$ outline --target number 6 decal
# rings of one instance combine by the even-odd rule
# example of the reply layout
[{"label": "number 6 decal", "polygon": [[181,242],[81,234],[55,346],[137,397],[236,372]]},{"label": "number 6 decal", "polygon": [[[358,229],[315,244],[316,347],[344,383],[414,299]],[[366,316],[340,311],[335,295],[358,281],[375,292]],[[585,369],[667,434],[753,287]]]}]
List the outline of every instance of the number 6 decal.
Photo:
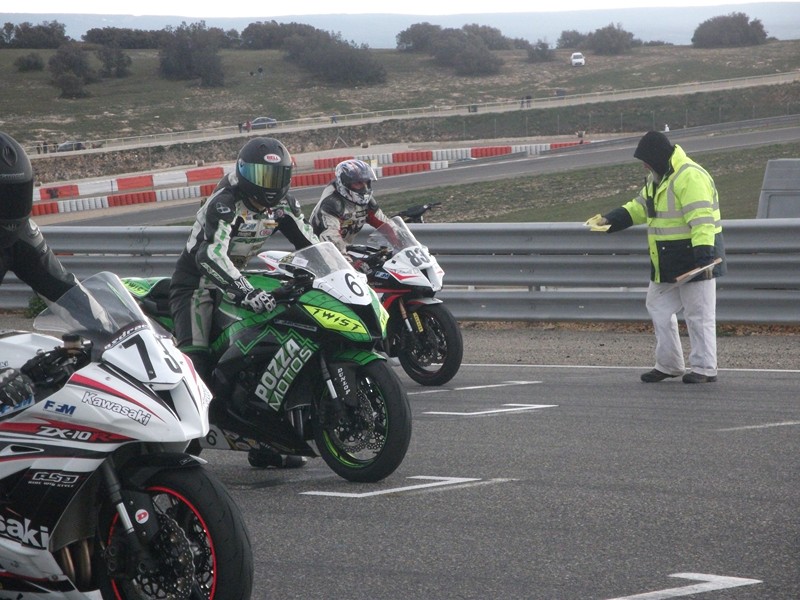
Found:
[{"label": "number 6 decal", "polygon": [[356,296],[362,297],[366,295],[363,288],[359,283],[356,277],[351,273],[345,273],[345,280],[351,292]]}]

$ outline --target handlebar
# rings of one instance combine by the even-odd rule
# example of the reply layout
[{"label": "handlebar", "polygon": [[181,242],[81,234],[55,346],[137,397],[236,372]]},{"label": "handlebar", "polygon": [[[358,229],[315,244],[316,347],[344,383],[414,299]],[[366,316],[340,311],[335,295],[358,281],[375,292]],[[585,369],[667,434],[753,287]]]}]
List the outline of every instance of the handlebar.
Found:
[{"label": "handlebar", "polygon": [[433,203],[427,203],[410,207],[394,215],[402,218],[406,223],[420,223],[424,222],[423,215],[427,212],[441,205],[441,202],[437,202]]},{"label": "handlebar", "polygon": [[91,347],[88,343],[79,348],[73,349],[62,347],[56,347],[52,350],[38,354],[25,363],[20,370],[32,380],[37,387],[44,388],[53,388],[62,386],[75,371],[84,366],[90,361],[90,353]]}]

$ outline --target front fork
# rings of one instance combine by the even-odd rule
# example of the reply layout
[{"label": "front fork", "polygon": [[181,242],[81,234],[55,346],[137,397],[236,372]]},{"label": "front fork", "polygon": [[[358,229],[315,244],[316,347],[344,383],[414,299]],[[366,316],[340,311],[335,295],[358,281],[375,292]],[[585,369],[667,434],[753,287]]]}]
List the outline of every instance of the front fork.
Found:
[{"label": "front fork", "polygon": [[[409,313],[402,297],[397,297],[397,307],[404,327],[407,333],[411,335],[420,334],[424,332],[424,327],[417,311]],[[403,346],[402,335],[399,340],[401,350]],[[397,355],[397,349],[393,349],[392,355]]]},{"label": "front fork", "polygon": [[319,353],[320,372],[328,390],[329,396],[329,401],[320,403],[320,420],[328,425],[332,425],[338,421],[344,414],[344,405],[337,391],[324,356],[322,352]]},{"label": "front fork", "polygon": [[109,540],[105,552],[109,575],[113,577],[133,577],[143,574],[157,572],[159,565],[158,561],[151,553],[149,549],[150,542],[154,539],[159,529],[158,519],[150,495],[146,493],[123,490],[118,476],[109,457],[100,467],[108,494],[124,531],[124,540]]}]

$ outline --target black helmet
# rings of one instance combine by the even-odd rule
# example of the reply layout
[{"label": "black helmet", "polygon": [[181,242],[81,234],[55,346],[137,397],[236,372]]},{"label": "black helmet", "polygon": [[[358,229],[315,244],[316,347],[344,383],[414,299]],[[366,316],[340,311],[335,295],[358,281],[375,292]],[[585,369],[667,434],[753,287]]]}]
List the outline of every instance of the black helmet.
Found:
[{"label": "black helmet", "polygon": [[286,147],[279,141],[273,138],[265,137],[257,137],[246,143],[239,152],[236,168],[238,179],[238,186],[244,196],[263,208],[274,207],[285,197],[289,189],[292,173],[292,158]]},{"label": "black helmet", "polygon": [[357,204],[367,206],[372,199],[372,190],[371,186],[372,182],[377,180],[374,170],[364,161],[357,159],[351,159],[340,162],[335,169],[335,179],[334,183],[337,191],[344,197]]},{"label": "black helmet", "polygon": [[4,245],[15,240],[31,214],[33,199],[33,170],[29,159],[25,151],[19,143],[6,133],[0,132],[0,245]]}]

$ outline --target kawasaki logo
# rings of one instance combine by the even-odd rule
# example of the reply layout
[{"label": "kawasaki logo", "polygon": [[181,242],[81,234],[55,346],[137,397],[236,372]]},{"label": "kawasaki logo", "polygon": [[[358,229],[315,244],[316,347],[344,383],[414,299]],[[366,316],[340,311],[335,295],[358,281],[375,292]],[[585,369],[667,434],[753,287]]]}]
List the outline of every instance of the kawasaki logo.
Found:
[{"label": "kawasaki logo", "polygon": [[254,393],[274,410],[278,411],[292,382],[313,353],[311,349],[301,347],[295,340],[289,339],[278,351],[270,362],[262,375]]},{"label": "kawasaki logo", "polygon": [[86,392],[83,397],[82,402],[106,410],[125,416],[145,426],[148,424],[152,415],[144,410],[124,405],[101,397],[91,392]]},{"label": "kawasaki logo", "polygon": [[26,518],[22,521],[0,515],[0,536],[17,541],[25,545],[40,548],[47,548],[49,544],[49,530],[46,526],[39,529],[30,527],[31,521]]}]

